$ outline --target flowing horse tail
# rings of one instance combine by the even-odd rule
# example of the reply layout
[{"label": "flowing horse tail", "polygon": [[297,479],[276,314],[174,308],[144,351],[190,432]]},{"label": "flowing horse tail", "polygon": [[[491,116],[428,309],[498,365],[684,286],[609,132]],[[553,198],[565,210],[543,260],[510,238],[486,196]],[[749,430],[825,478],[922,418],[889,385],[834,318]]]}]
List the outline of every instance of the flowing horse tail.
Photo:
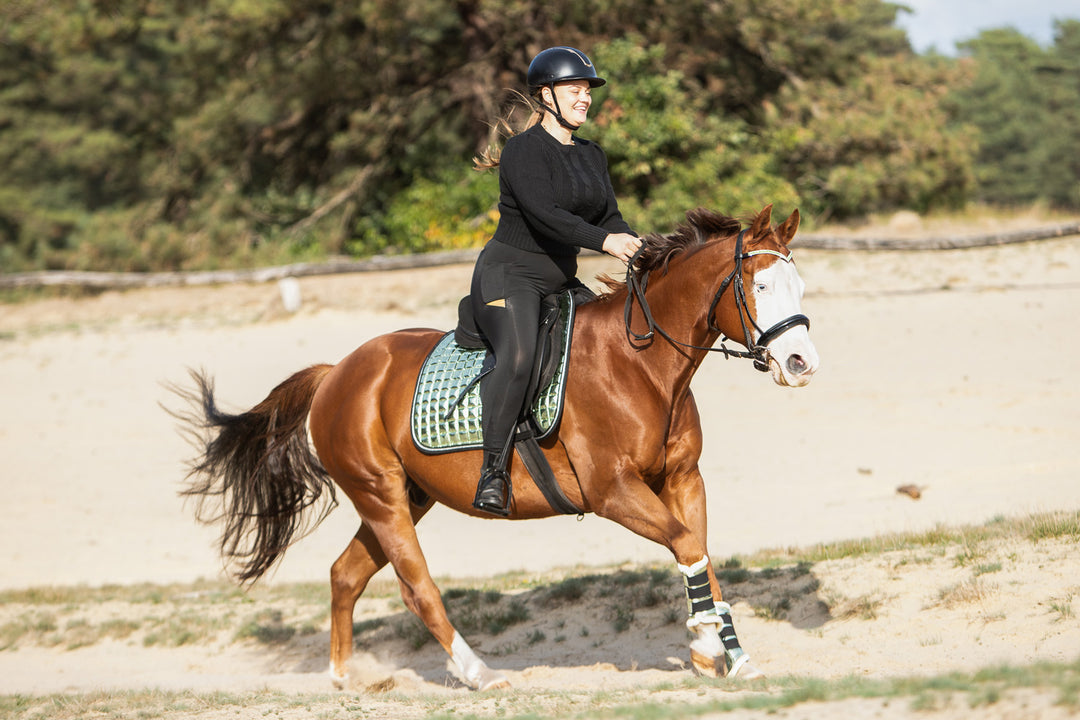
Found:
[{"label": "flowing horse tail", "polygon": [[249,411],[235,415],[220,411],[215,402],[213,381],[203,372],[191,372],[197,388],[192,391],[172,388],[195,408],[187,413],[171,413],[181,421],[181,429],[201,454],[189,464],[188,485],[180,495],[196,499],[196,519],[205,524],[224,523],[219,548],[232,575],[241,583],[254,582],[272,567],[289,546],[315,529],[337,504],[334,484],[309,443],[306,421],[315,392],[332,365],[315,365],[292,375]]}]

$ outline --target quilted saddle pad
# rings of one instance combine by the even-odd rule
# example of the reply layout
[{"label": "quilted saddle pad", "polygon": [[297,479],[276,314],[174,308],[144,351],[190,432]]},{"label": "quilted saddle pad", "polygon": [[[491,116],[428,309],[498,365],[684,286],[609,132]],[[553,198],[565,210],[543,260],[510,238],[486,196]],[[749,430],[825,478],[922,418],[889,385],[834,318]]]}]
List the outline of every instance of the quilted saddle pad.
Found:
[{"label": "quilted saddle pad", "polygon": [[[443,336],[424,362],[415,389],[411,413],[411,431],[415,445],[425,453],[442,453],[483,447],[482,423],[483,411],[478,379],[487,351],[464,348],[456,343],[452,331]],[[574,305],[568,292],[559,297],[560,312],[565,316],[554,342],[560,354],[554,377],[538,394],[529,411],[539,439],[548,436],[557,425],[562,411],[573,322]]]}]

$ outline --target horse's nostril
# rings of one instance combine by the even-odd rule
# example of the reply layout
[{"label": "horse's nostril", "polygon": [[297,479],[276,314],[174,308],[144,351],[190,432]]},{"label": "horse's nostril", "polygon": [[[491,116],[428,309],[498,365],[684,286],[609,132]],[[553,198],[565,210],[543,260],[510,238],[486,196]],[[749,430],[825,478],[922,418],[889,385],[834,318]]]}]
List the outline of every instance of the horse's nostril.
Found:
[{"label": "horse's nostril", "polygon": [[787,359],[787,367],[790,373],[794,375],[800,375],[806,372],[809,367],[801,355],[793,354]]}]

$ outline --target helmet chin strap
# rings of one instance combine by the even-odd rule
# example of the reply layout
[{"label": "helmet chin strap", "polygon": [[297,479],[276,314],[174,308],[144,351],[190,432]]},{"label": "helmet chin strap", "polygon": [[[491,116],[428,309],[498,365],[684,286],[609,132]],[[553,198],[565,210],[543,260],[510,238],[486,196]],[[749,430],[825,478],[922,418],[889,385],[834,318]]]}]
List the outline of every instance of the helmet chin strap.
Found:
[{"label": "helmet chin strap", "polygon": [[539,106],[541,110],[551,114],[554,119],[563,127],[573,132],[579,129],[581,125],[575,125],[566,120],[562,115],[558,100],[554,90],[554,84],[547,86],[551,91],[552,97],[555,107],[551,108],[544,103],[541,95]]}]

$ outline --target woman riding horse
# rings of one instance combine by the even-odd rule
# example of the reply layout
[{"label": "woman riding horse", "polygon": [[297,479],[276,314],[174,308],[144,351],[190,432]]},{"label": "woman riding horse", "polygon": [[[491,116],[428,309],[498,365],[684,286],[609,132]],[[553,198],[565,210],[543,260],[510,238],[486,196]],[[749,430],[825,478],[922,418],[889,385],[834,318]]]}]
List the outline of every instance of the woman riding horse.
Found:
[{"label": "woman riding horse", "polygon": [[[567,378],[565,405],[557,432],[540,445],[563,493],[577,508],[610,520],[670,550],[685,582],[692,667],[705,675],[756,676],[735,636],[731,615],[708,555],[705,481],[698,465],[704,438],[690,381],[709,351],[753,359],[780,386],[801,387],[811,380],[819,364],[800,305],[804,286],[787,247],[799,224],[798,211],[774,229],[769,205],[744,229],[738,220],[702,210],[688,212],[688,223],[668,237],[649,236],[626,280],[580,308],[574,327],[574,354],[589,361],[574,363]],[[179,415],[200,447],[185,494],[196,499],[199,519],[224,525],[219,547],[240,581],[255,581],[272,567],[291,544],[318,525],[339,491],[349,498],[362,523],[331,569],[331,676],[336,685],[345,686],[353,647],[353,610],[375,572],[390,562],[395,571],[405,605],[423,621],[468,683],[479,690],[508,684],[505,676],[487,667],[452,625],[426,562],[414,525],[436,505],[474,514],[471,476],[478,459],[476,450],[433,455],[418,450],[411,433],[410,408],[422,364],[446,333],[435,329],[410,329],[375,337],[335,365],[315,365],[291,375],[250,411],[232,415],[218,410],[209,378],[196,373],[196,392],[180,392],[196,403],[195,413]],[[510,519],[542,518],[558,514],[537,485],[523,482],[515,490]],[[757,453],[785,445],[766,425]],[[515,472],[528,475],[518,454],[511,459]],[[745,345],[745,352],[727,347],[722,337]]]},{"label": "woman riding horse", "polygon": [[497,362],[481,382],[483,445],[483,463],[473,507],[501,517],[508,516],[512,485],[506,469],[512,435],[522,412],[535,351],[542,299],[575,281],[578,251],[583,247],[605,252],[627,263],[642,243],[621,216],[608,173],[605,155],[598,145],[573,135],[586,122],[593,88],[606,84],[585,54],[571,47],[552,47],[537,54],[530,64],[526,82],[538,105],[524,132],[509,138],[499,159],[477,162],[481,168],[500,167],[500,217],[496,232],[480,254],[474,271],[470,292],[474,318]]}]

